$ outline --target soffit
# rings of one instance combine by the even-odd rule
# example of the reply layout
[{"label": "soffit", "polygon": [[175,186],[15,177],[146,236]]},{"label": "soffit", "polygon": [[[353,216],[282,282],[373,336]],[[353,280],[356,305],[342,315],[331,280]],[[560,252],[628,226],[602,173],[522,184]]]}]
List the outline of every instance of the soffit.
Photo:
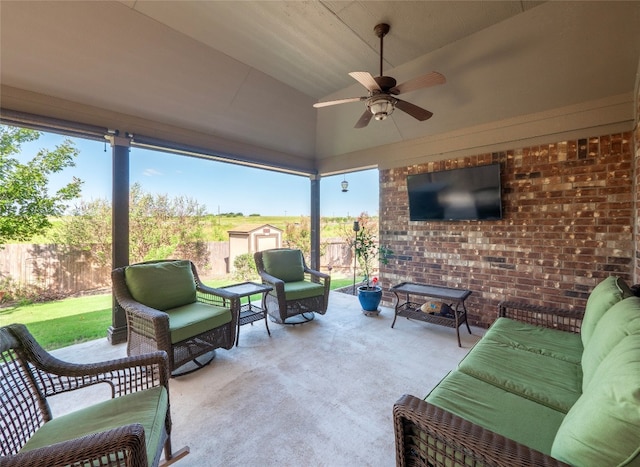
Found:
[{"label": "soffit", "polygon": [[376,76],[379,68],[379,41],[372,29],[379,22],[390,22],[393,31],[385,38],[384,50],[385,68],[392,68],[417,58],[525,11],[543,2],[537,1],[468,2],[444,1],[218,1],[157,2],[141,1],[134,2],[124,1],[135,10],[177,31],[242,62],[304,93],[318,99],[354,83],[348,71],[370,70]]},{"label": "soffit", "polygon": [[[234,153],[268,164],[270,160],[312,172],[330,159],[340,159],[339,169],[356,168],[345,154],[428,138],[496,121],[632,91],[640,51],[639,2],[379,2],[357,1],[295,2],[269,1],[225,2],[184,1],[18,2],[0,1],[1,67],[2,98],[17,110],[27,110],[53,116],[79,115],[83,122],[98,125],[126,121],[125,131],[141,132],[160,139],[164,134],[184,142],[191,140],[208,149]],[[398,111],[386,122],[374,122],[365,130],[352,129],[363,108],[355,103],[317,110],[311,104],[320,99],[361,95],[364,89],[346,74],[351,71],[368,71],[377,76],[379,43],[371,28],[382,20],[391,24],[391,31],[385,39],[385,72],[401,81],[437,69],[448,77],[445,85],[409,94],[406,99],[434,111],[434,118],[420,124]],[[22,93],[5,93],[5,89],[17,89]],[[22,99],[31,93],[39,98]]]}]

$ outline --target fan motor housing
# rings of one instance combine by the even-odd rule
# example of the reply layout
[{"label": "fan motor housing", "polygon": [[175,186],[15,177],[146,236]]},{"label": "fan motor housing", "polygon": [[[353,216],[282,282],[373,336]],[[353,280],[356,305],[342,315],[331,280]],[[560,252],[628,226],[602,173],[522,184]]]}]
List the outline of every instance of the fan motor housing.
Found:
[{"label": "fan motor housing", "polygon": [[397,82],[396,81],[393,77],[387,76],[380,76],[373,78],[383,91],[388,91],[392,88],[396,86]]}]

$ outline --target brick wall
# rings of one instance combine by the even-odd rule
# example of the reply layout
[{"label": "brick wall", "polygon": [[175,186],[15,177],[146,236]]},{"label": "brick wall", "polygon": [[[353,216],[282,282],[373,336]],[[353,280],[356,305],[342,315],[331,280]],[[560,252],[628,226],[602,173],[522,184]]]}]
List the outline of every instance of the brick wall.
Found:
[{"label": "brick wall", "polygon": [[[515,298],[532,303],[582,308],[590,290],[603,278],[612,274],[619,275],[632,284],[637,273],[633,231],[636,215],[633,188],[634,166],[637,162],[632,132],[511,150],[503,153],[486,154],[380,171],[380,241],[394,250],[395,256],[380,273],[385,285],[409,281],[468,288],[474,292],[467,302],[471,323],[487,326],[496,318],[498,301]],[[499,221],[426,222],[409,221],[406,175],[469,166],[482,165],[500,161],[502,171],[503,219]],[[393,295],[386,291],[384,304],[391,305]]]},{"label": "brick wall", "polygon": [[[635,149],[635,184],[634,188],[635,196],[635,271],[634,283],[640,283],[640,79],[638,77],[635,96],[636,100],[635,127],[634,137]],[[638,75],[640,77],[640,63]]]}]

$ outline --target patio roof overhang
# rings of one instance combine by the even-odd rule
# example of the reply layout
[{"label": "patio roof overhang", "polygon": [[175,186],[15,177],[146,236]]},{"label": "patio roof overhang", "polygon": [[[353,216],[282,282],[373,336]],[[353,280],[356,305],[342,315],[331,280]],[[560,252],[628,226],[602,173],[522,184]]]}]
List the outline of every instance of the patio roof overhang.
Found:
[{"label": "patio roof overhang", "polygon": [[[369,167],[393,167],[473,152],[489,151],[519,142],[575,134],[590,128],[629,130],[633,120],[633,96],[640,53],[640,2],[259,2],[135,2],[124,1],[39,2],[3,1],[0,5],[1,104],[4,116],[8,110],[119,131],[141,141],[163,143],[188,152],[297,173],[326,175]],[[358,131],[352,127],[364,108],[354,103],[316,110],[311,105],[318,100],[362,95],[365,90],[346,73],[364,69],[376,74],[379,46],[371,28],[382,19],[393,26],[385,41],[385,72],[401,82],[435,69],[446,75],[447,84],[409,94],[407,99],[434,112],[434,118],[421,123],[400,112]]]}]

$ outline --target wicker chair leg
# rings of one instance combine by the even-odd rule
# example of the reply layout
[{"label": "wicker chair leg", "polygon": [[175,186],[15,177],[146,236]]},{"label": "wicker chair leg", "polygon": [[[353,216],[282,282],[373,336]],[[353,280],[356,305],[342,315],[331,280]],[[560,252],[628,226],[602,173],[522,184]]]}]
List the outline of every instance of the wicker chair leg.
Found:
[{"label": "wicker chair leg", "polygon": [[[216,355],[216,350],[212,350],[205,354],[195,358],[176,369],[170,374],[172,378],[186,375],[194,372],[210,364],[214,359]],[[198,361],[199,357],[202,361]]]},{"label": "wicker chair leg", "polygon": [[314,320],[315,316],[315,312],[306,312],[287,317],[284,321],[280,322],[272,318],[273,321],[279,324],[288,325],[292,325],[303,324]]},{"label": "wicker chair leg", "polygon": [[190,453],[190,449],[187,445],[174,453],[173,454],[170,459],[168,459],[164,461],[159,464],[159,467],[164,467],[169,466],[178,461],[186,456]]}]

